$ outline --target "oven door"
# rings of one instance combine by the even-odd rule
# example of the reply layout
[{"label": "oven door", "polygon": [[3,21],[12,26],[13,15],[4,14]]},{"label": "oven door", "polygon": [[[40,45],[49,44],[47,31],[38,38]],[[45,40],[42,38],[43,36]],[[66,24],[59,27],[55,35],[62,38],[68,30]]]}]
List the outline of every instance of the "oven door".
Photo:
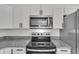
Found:
[{"label": "oven door", "polygon": [[56,49],[46,49],[48,50],[44,49],[27,49],[27,52],[25,53],[30,54],[56,54]]}]

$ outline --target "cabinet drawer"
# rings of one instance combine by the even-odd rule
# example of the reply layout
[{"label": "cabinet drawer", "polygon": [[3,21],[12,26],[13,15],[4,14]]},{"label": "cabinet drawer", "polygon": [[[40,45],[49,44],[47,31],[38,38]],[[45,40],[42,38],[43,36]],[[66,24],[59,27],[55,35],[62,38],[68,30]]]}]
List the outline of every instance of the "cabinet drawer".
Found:
[{"label": "cabinet drawer", "polygon": [[0,54],[4,54],[4,49],[0,49]]},{"label": "cabinet drawer", "polygon": [[[4,54],[25,54],[26,52],[25,48],[23,48],[17,47],[19,48],[13,47],[8,47],[10,48],[5,48],[4,50]],[[1,50],[1,52],[2,52],[2,51]]]},{"label": "cabinet drawer", "polygon": [[71,49],[69,48],[57,48],[57,54],[71,54]]},{"label": "cabinet drawer", "polygon": [[13,54],[25,54],[26,52],[25,48],[17,48],[13,49]]}]

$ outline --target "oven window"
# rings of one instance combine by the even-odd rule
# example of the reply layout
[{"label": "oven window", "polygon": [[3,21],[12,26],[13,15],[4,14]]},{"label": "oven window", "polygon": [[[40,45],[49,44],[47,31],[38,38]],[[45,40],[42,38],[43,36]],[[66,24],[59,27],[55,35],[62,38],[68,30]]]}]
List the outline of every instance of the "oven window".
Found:
[{"label": "oven window", "polygon": [[43,37],[39,36],[41,37],[32,37],[32,42],[50,42],[51,41],[50,37]]}]

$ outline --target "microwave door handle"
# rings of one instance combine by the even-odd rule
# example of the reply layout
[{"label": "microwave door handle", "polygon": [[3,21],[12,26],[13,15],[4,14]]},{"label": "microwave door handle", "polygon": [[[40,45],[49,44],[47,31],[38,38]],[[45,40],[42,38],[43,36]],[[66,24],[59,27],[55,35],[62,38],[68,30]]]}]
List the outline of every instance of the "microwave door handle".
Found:
[{"label": "microwave door handle", "polygon": [[50,26],[53,26],[53,21],[54,20],[50,19]]},{"label": "microwave door handle", "polygon": [[50,19],[48,17],[48,26],[50,26]]}]

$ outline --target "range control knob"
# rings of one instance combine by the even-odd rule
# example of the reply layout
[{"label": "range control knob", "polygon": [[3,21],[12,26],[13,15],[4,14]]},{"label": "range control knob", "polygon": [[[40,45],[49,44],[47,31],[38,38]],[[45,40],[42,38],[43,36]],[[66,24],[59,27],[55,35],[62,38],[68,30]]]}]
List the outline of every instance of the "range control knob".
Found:
[{"label": "range control knob", "polygon": [[50,33],[46,33],[46,35],[50,35]]},{"label": "range control knob", "polygon": [[32,35],[36,35],[36,33],[32,33]]},{"label": "range control knob", "polygon": [[37,33],[37,35],[40,35],[40,33]]}]

